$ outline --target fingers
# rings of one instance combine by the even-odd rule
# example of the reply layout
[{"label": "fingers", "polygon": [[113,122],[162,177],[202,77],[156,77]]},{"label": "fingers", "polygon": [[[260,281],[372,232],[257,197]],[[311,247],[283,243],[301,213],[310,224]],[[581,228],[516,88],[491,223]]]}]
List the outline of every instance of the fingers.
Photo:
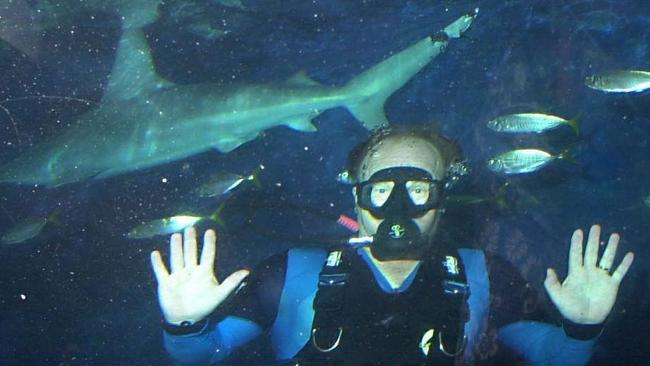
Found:
[{"label": "fingers", "polygon": [[634,255],[632,252],[628,252],[623,259],[621,263],[616,270],[612,275],[613,279],[620,283],[626,274],[630,267],[634,259]]},{"label": "fingers", "polygon": [[190,267],[198,265],[197,260],[197,248],[196,231],[193,227],[189,227],[184,230],[184,244],[183,248],[184,258],[184,263],[185,267]]},{"label": "fingers", "polygon": [[568,273],[569,276],[583,266],[583,234],[582,230],[578,229],[574,231],[572,236],[569,254],[569,258]]},{"label": "fingers", "polygon": [[216,255],[216,234],[214,230],[207,230],[204,235],[204,239],[200,262],[200,266],[205,266],[211,269],[215,268],[214,267],[214,263]]},{"label": "fingers", "polygon": [[561,288],[561,284],[556,273],[553,269],[549,268],[548,270],[547,268],[547,274],[544,283],[544,285],[551,298],[555,298],[554,297]]},{"label": "fingers", "polygon": [[233,273],[229,276],[220,284],[220,288],[223,289],[223,294],[225,298],[236,289],[244,279],[248,276],[250,272],[244,269]]},{"label": "fingers", "polygon": [[584,256],[584,267],[595,267],[597,262],[599,249],[600,237],[601,229],[599,225],[592,225],[591,229],[590,229]]},{"label": "fingers", "polygon": [[608,271],[612,268],[616,254],[617,248],[620,240],[620,236],[615,233],[609,236],[609,240],[601,259],[598,266],[602,269]]},{"label": "fingers", "polygon": [[166,268],[161,256],[160,252],[156,250],[151,253],[150,258],[154,274],[158,283],[163,282],[170,275]]},{"label": "fingers", "polygon": [[184,267],[183,250],[182,240],[183,240],[181,233],[176,233],[171,236],[170,243],[170,262],[171,272],[173,273],[180,270]]},{"label": "fingers", "polygon": [[[171,236],[170,243],[170,264],[171,272],[173,273],[187,267],[198,266],[197,258],[198,246],[196,238],[196,230],[192,227],[184,229],[184,234],[176,233]],[[213,268],[216,250],[216,233],[212,230],[207,230],[204,236],[204,244],[201,256],[201,263]],[[160,259],[161,263],[164,269],[164,262]],[[157,256],[159,259],[160,255],[158,252]],[[153,253],[152,260],[153,262]]]}]

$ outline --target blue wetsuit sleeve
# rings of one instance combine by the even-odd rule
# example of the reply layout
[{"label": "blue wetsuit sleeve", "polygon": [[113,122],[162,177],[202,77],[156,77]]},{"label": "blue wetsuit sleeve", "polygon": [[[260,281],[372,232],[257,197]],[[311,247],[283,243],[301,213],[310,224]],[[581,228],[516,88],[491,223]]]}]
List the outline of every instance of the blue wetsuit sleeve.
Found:
[{"label": "blue wetsuit sleeve", "polygon": [[567,336],[562,328],[545,323],[533,321],[520,321],[503,327],[498,330],[498,339],[533,365],[542,366],[562,365],[564,366],[583,365],[587,363],[591,357],[596,342],[596,338],[589,340],[579,340]]},{"label": "blue wetsuit sleeve", "polygon": [[199,332],[189,334],[177,335],[163,332],[164,344],[167,351],[174,360],[183,365],[203,365],[214,364],[227,358],[236,349],[254,339],[270,328],[277,314],[280,299],[284,284],[287,260],[286,252],[271,257],[259,264],[247,278],[238,292],[232,295],[211,314],[208,322]]},{"label": "blue wetsuit sleeve", "polygon": [[236,349],[240,346],[259,336],[262,332],[262,328],[253,322],[246,319],[231,316],[225,318],[216,325],[207,324],[200,332],[192,334],[182,335],[172,335],[163,331],[164,343],[165,349],[175,361],[182,365],[207,365],[216,363],[225,359]]}]

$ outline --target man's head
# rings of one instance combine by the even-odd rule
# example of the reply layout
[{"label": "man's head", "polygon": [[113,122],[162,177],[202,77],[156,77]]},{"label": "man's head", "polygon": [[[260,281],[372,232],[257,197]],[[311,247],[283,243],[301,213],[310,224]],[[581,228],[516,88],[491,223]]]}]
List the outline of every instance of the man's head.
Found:
[{"label": "man's head", "polygon": [[403,259],[419,259],[428,249],[436,231],[444,198],[444,191],[450,165],[460,159],[460,151],[456,144],[436,133],[430,126],[396,126],[375,131],[368,140],[353,150],[348,161],[348,170],[356,183],[354,191],[361,236],[374,235],[374,241],[370,248],[374,256],[380,260]]}]

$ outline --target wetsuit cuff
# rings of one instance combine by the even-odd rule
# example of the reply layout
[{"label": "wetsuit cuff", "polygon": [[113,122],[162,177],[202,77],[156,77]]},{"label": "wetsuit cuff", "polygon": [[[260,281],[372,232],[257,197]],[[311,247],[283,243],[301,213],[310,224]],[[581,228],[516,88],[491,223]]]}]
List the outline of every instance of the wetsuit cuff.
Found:
[{"label": "wetsuit cuff", "polygon": [[187,321],[182,322],[180,325],[171,324],[167,322],[163,319],[162,322],[163,328],[168,334],[173,335],[186,335],[200,332],[206,327],[208,322],[208,317],[198,322],[194,323]]},{"label": "wetsuit cuff", "polygon": [[602,334],[604,327],[604,323],[596,324],[581,324],[575,323],[567,319],[563,319],[562,327],[566,335],[574,339],[585,341],[594,339],[598,337]]}]

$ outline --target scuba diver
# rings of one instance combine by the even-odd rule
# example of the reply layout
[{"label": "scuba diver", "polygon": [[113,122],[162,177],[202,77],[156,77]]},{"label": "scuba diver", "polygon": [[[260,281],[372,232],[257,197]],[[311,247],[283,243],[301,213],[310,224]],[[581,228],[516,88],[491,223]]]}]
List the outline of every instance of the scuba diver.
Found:
[{"label": "scuba diver", "polygon": [[350,154],[348,161],[359,231],[351,244],[329,248],[296,248],[272,256],[252,270],[238,270],[221,282],[215,278],[216,234],[212,229],[205,232],[200,259],[195,230],[191,228],[171,236],[169,271],[157,250],[152,253],[151,260],[158,286],[158,296],[163,315],[164,345],[173,359],[180,364],[214,364],[226,360],[235,350],[262,335],[267,336],[275,359],[268,364],[307,365],[439,365],[474,364],[508,365],[523,361],[536,365],[582,365],[588,363],[605,322],[615,303],[619,286],[633,262],[633,254],[628,252],[616,268],[614,261],[620,236],[612,233],[601,257],[599,253],[601,228],[597,225],[591,226],[584,249],[582,229],[575,230],[571,239],[567,276],[561,283],[554,269],[548,269],[544,285],[551,301],[563,318],[558,326],[546,316],[530,309],[530,300],[536,298],[531,286],[504,260],[479,250],[446,245],[437,239],[447,188],[462,174],[460,150],[455,143],[439,135],[429,126],[393,126],[377,130]]}]

